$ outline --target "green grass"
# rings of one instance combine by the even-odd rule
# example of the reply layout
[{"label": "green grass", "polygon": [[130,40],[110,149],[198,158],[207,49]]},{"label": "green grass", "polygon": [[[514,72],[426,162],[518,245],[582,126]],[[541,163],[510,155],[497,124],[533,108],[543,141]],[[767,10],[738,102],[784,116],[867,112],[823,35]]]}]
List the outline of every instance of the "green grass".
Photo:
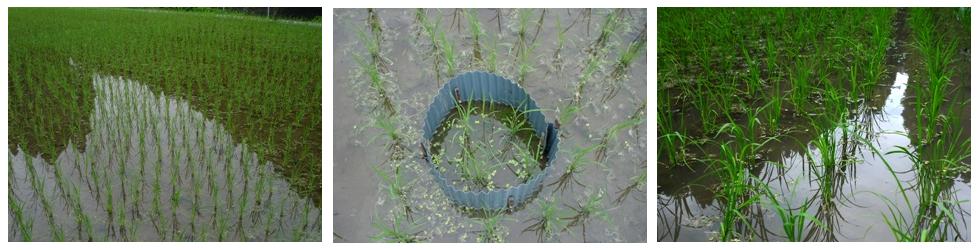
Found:
[{"label": "green grass", "polygon": [[321,33],[319,27],[287,24],[271,20],[226,18],[167,11],[148,11],[133,9],[80,8],[11,8],[10,13],[9,87],[10,127],[9,146],[14,149],[19,145],[50,160],[71,141],[81,145],[89,129],[89,115],[93,106],[94,92],[90,86],[92,73],[121,76],[141,81],[152,88],[190,101],[192,105],[212,117],[216,117],[238,139],[251,141],[262,158],[273,160],[295,189],[311,199],[319,200],[321,189],[321,118],[319,114],[321,107]]}]

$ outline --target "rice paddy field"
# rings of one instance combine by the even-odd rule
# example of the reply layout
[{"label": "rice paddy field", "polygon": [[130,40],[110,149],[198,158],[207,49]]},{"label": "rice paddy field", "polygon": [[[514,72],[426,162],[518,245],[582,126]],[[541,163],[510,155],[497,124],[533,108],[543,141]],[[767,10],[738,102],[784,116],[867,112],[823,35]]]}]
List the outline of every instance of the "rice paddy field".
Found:
[{"label": "rice paddy field", "polygon": [[[646,242],[646,9],[336,9],[334,13],[334,147],[333,242]],[[476,71],[504,76],[525,90],[534,100],[547,121],[560,125],[558,152],[541,190],[524,203],[508,202],[507,209],[485,210],[455,205],[446,197],[421,159],[427,155],[455,188],[471,191],[501,190],[519,185],[541,171],[542,137],[529,131],[527,112],[489,102],[461,102],[441,124],[431,142],[421,139],[424,114],[438,91],[452,78]],[[419,147],[432,143],[431,152]]]},{"label": "rice paddy field", "polygon": [[242,15],[189,12],[159,9],[99,8],[9,8],[9,49],[8,226],[8,241],[321,241],[321,45],[320,23],[275,20]]},{"label": "rice paddy field", "polygon": [[657,241],[971,241],[970,190],[970,8],[657,8]]}]

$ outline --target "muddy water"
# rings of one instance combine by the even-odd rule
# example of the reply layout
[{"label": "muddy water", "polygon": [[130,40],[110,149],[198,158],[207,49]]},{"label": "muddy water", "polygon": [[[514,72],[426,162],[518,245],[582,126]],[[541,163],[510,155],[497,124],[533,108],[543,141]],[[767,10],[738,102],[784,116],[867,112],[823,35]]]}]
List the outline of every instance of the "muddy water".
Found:
[{"label": "muddy water", "polygon": [[[372,123],[374,111],[382,109],[364,100],[375,93],[366,84],[363,75],[357,68],[355,57],[365,58],[366,51],[357,35],[360,30],[369,34],[367,9],[345,9],[334,12],[334,67],[335,136],[334,141],[334,242],[366,242],[381,231],[371,223],[390,224],[394,216],[404,213],[404,203],[411,211],[403,223],[416,225],[407,229],[426,241],[445,242],[474,242],[484,233],[484,219],[456,208],[450,204],[422,165],[416,160],[422,114],[447,76],[436,76],[429,44],[415,35],[414,24],[415,10],[397,9],[376,10],[384,28],[383,54],[390,63],[387,89],[397,110],[396,119],[408,150],[402,153],[389,147],[390,141]],[[608,221],[597,216],[588,220],[584,229],[577,225],[564,231],[559,229],[558,236],[549,241],[574,242],[646,242],[646,204],[643,187],[619,203],[614,202],[617,192],[630,184],[632,178],[645,172],[646,127],[642,125],[634,129],[622,130],[609,144],[608,157],[597,164],[593,153],[585,154],[583,172],[574,176],[583,186],[575,185],[564,192],[557,192],[555,186],[546,186],[526,207],[500,216],[498,229],[506,242],[537,242],[535,232],[522,232],[531,225],[541,200],[555,200],[563,212],[561,217],[572,217],[571,207],[577,207],[591,192],[603,192],[602,207],[608,214]],[[539,32],[536,23],[541,16],[540,10],[532,10],[529,40],[536,40],[530,63],[533,69],[522,84],[551,121],[557,114],[556,109],[572,100],[588,45],[596,40],[602,20],[610,10],[547,9]],[[555,166],[558,173],[563,172],[572,160],[572,151],[598,144],[612,125],[628,118],[645,102],[646,55],[643,51],[633,63],[618,92],[606,78],[611,70],[612,62],[644,26],[645,10],[624,10],[630,28],[614,33],[605,63],[595,80],[588,81],[583,99],[584,109],[566,124],[562,124],[563,136]],[[496,10],[476,10],[486,36],[479,41],[486,47],[496,41],[498,73],[517,80],[516,58],[511,50],[517,42],[517,10],[503,9],[499,19]],[[453,45],[460,72],[471,70],[489,70],[484,66],[473,66],[473,41],[466,18],[450,9],[426,11],[430,21],[439,20],[441,28]],[[406,203],[391,199],[384,191],[379,177],[373,173],[373,166],[402,169],[410,192]],[[564,46],[560,52],[560,69],[552,67],[557,46],[557,31],[568,29]],[[601,95],[611,91],[615,96],[606,102],[601,102]],[[545,183],[553,183],[558,177],[553,175]],[[487,58],[489,53],[486,48],[481,55]],[[562,23],[557,28],[556,19]]]},{"label": "muddy water", "polygon": [[[771,189],[786,200],[784,205],[796,208],[808,201],[816,201],[809,210],[828,230],[821,229],[809,221],[802,237],[809,241],[895,241],[894,237],[881,215],[890,215],[888,204],[882,197],[905,207],[898,185],[884,161],[891,165],[904,187],[912,187],[917,177],[911,160],[903,154],[885,154],[900,146],[915,150],[915,144],[909,138],[915,138],[914,95],[909,85],[922,84],[924,71],[914,48],[909,43],[909,29],[905,24],[904,10],[897,15],[894,25],[895,45],[888,50],[888,76],[878,86],[873,97],[867,100],[849,117],[847,134],[840,128],[824,131],[805,131],[793,133],[780,141],[766,146],[763,150],[763,163],[750,169],[751,173],[769,184]],[[717,240],[720,217],[720,204],[712,191],[719,183],[707,164],[694,164],[691,168],[658,166],[658,228],[657,237],[659,241],[702,241]],[[770,241],[786,241],[781,221],[768,206],[750,208],[748,222],[742,230],[754,232],[753,240]],[[820,133],[831,133],[840,144],[840,159],[848,159],[842,167],[829,171],[809,169],[805,154],[821,155],[810,142]],[[964,138],[969,138],[969,104],[961,104],[963,100],[969,100],[969,60],[960,57],[954,63],[958,70],[952,84],[967,90],[951,92],[947,97],[951,100],[943,109],[966,106],[963,110],[953,109],[963,120]],[[951,226],[960,232],[947,233],[949,240],[970,241],[970,202],[950,208],[958,224]],[[957,177],[947,189],[959,200],[970,200],[970,181],[968,172]],[[830,175],[831,190],[819,189],[820,177]],[[885,156],[880,157],[867,145],[858,140],[866,140]],[[898,216],[913,219],[912,212],[904,208]],[[791,121],[784,126],[805,128],[810,126]],[[910,189],[911,207],[918,207],[918,202]]]},{"label": "muddy water", "polygon": [[[247,144],[237,143],[224,128],[191,108],[187,102],[151,92],[146,86],[134,81],[99,75],[93,77],[93,84],[97,94],[91,119],[92,131],[81,148],[70,145],[51,164],[39,156],[26,155],[23,151],[9,152],[9,203],[18,203],[24,214],[8,213],[9,231],[7,240],[18,241],[29,235],[34,241],[317,241],[321,238],[321,216],[316,204],[290,190],[288,183],[276,174],[270,162],[261,162]],[[28,230],[23,230],[17,225],[34,225]]]}]

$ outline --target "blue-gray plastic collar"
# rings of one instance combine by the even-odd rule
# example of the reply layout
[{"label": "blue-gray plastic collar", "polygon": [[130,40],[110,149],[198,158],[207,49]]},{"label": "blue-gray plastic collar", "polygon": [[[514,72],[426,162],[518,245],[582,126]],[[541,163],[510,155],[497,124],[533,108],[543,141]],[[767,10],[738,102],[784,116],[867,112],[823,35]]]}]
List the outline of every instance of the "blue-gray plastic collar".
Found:
[{"label": "blue-gray plastic collar", "polygon": [[[558,130],[554,124],[548,123],[535,102],[524,89],[505,78],[486,72],[467,72],[452,79],[442,87],[427,110],[423,126],[423,162],[429,167],[429,171],[446,196],[455,204],[466,207],[487,210],[506,209],[528,201],[535,193],[541,190],[543,183],[553,168],[551,166],[556,156],[559,139]],[[534,175],[526,182],[514,187],[489,191],[464,191],[454,187],[432,162],[429,147],[435,131],[456,105],[454,93],[457,88],[460,93],[461,101],[481,101],[498,103],[510,106],[521,112],[531,110],[526,114],[529,121],[539,138],[546,138],[546,161],[544,169]]]}]

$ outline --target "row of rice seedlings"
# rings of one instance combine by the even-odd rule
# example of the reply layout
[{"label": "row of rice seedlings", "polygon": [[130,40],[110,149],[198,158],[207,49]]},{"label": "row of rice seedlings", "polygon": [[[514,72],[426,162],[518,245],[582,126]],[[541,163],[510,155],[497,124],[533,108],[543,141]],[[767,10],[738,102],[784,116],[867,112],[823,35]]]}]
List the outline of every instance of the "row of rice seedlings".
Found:
[{"label": "row of rice seedlings", "polygon": [[387,77],[390,71],[389,67],[391,63],[383,54],[383,47],[385,38],[382,21],[372,9],[368,9],[369,17],[368,21],[370,28],[370,35],[365,34],[363,30],[358,30],[358,37],[364,45],[368,55],[369,61],[355,55],[355,59],[358,63],[362,72],[368,76],[369,83],[369,87],[376,95],[375,103],[386,111],[389,116],[397,113],[397,108],[392,101],[389,91],[389,82]]},{"label": "row of rice seedlings", "polygon": [[558,29],[556,33],[556,45],[549,64],[549,69],[548,73],[549,75],[553,74],[557,76],[555,80],[561,81],[562,74],[565,64],[565,59],[561,56],[562,50],[565,46],[566,40],[566,33],[568,29],[572,27],[571,25],[567,28],[562,28],[561,19],[560,17],[556,15],[555,20],[555,25]]},{"label": "row of rice seedlings", "polygon": [[[436,77],[436,83],[441,85],[443,76],[450,77],[455,76],[457,67],[453,45],[446,37],[446,32],[440,29],[442,19],[437,16],[434,21],[430,21],[425,9],[417,9],[415,13],[416,39],[419,40],[418,44],[428,43],[429,50],[426,54],[431,55],[431,59],[433,63],[433,70]],[[444,74],[441,68],[443,64],[446,68]],[[421,35],[425,35],[426,39],[422,42]]]},{"label": "row of rice seedlings", "polygon": [[[8,205],[15,227],[17,230],[11,233],[14,235],[19,231],[22,241],[28,242],[33,240],[33,233],[34,219],[31,217],[25,217],[24,212],[24,207],[14,192],[12,187],[14,178],[8,178],[9,182],[8,195]],[[9,174],[11,177],[13,173],[13,168],[8,168]]]},{"label": "row of rice seedlings", "polygon": [[403,176],[404,174],[399,171],[390,174],[378,167],[373,167],[375,173],[381,178],[382,188],[385,193],[390,200],[396,201],[400,204],[402,212],[399,216],[403,216],[411,221],[412,219],[412,210],[408,198],[408,194],[411,189],[411,183],[404,180]]},{"label": "row of rice seedlings", "polygon": [[951,63],[957,47],[958,39],[946,39],[946,34],[938,34],[931,12],[925,9],[912,9],[910,15],[910,20],[915,37],[914,47],[923,55],[927,76],[927,84],[915,84],[913,89],[916,93],[915,104],[918,135],[923,144],[931,142],[938,134],[941,118],[940,108],[942,104],[951,80],[952,70]]},{"label": "row of rice seedlings", "polygon": [[[529,38],[530,35],[528,29],[529,28],[532,16],[532,9],[517,9],[515,16],[516,20],[515,23],[517,34],[516,46],[513,47],[512,53],[515,57],[515,63],[517,66],[517,75],[516,80],[521,86],[525,85],[525,79],[528,73],[535,68],[531,64],[531,56],[535,47],[536,47],[534,39]],[[541,15],[542,19],[544,15],[543,9]],[[539,28],[541,23],[539,22]]]},{"label": "row of rice seedlings", "polygon": [[586,227],[590,221],[597,218],[606,223],[607,226],[612,224],[611,218],[609,217],[608,208],[603,206],[604,201],[605,191],[601,189],[594,189],[585,196],[584,199],[579,201],[576,207],[565,205],[574,213],[570,216],[561,218],[568,221],[562,231],[562,232],[566,232],[577,226],[581,227],[582,236],[583,242],[587,242],[586,231]]},{"label": "row of rice seedlings", "polygon": [[[962,240],[963,232],[959,231],[957,224],[957,215],[953,213],[953,208],[969,200],[958,200],[949,190],[951,179],[933,175],[940,169],[931,170],[928,168],[937,168],[939,164],[961,164],[953,161],[965,159],[969,155],[968,151],[958,155],[951,155],[946,159],[938,159],[931,161],[921,158],[907,148],[899,146],[898,148],[883,155],[877,148],[870,147],[875,154],[882,158],[882,163],[886,165],[901,194],[901,200],[894,202],[890,198],[878,193],[872,193],[888,205],[888,214],[881,212],[882,218],[897,241],[944,241],[951,240],[947,235],[953,235],[958,239]],[[916,182],[911,186],[903,185],[897,174],[901,172],[894,169],[883,157],[888,154],[898,154],[907,156],[912,160],[914,168],[917,172]],[[916,200],[911,199],[908,192],[914,192]],[[906,218],[905,214],[912,214],[914,218]],[[866,145],[871,145],[871,142],[863,141]],[[918,205],[913,205],[917,199]],[[958,147],[967,145],[953,145]]]},{"label": "row of rice seedlings", "polygon": [[[611,85],[604,95],[599,99],[603,104],[616,96],[622,87],[623,83],[628,79],[628,74],[633,62],[646,47],[646,25],[637,34],[637,35],[626,47],[620,54],[611,71],[608,78]],[[757,78],[758,80],[758,74],[756,74]]]},{"label": "row of rice seedlings", "polygon": [[583,98],[585,85],[592,80],[595,73],[599,71],[601,66],[605,64],[605,58],[614,35],[624,26],[622,19],[622,9],[617,9],[607,14],[601,27],[601,31],[598,37],[584,51],[587,55],[583,63],[583,69],[579,77],[574,95],[574,102],[579,102]]}]

